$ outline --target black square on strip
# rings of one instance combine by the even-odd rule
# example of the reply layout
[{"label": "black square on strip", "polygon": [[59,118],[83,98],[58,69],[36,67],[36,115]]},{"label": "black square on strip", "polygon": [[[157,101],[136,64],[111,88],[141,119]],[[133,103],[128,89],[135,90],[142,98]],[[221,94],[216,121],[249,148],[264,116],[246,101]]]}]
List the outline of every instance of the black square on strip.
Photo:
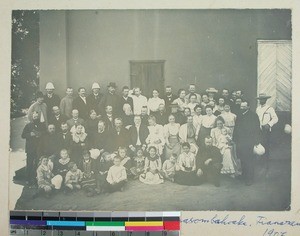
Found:
[{"label": "black square on strip", "polygon": [[163,217],[163,221],[180,221],[180,217],[171,216],[169,217]]},{"label": "black square on strip", "polygon": [[129,217],[129,221],[138,221],[142,222],[146,221],[146,218],[144,217]]},{"label": "black square on strip", "polygon": [[70,216],[68,217],[60,216],[60,221],[75,221],[78,219],[74,216],[72,217]]},{"label": "black square on strip", "polygon": [[128,217],[113,217],[112,216],[111,221],[128,221]]},{"label": "black square on strip", "polygon": [[13,220],[25,220],[26,218],[26,212],[12,211],[10,211],[10,219]]},{"label": "black square on strip", "polygon": [[79,216],[78,218],[77,216],[77,221],[94,221],[94,217],[89,217]]},{"label": "black square on strip", "polygon": [[95,221],[107,221],[109,222],[113,219],[110,217],[95,217]]},{"label": "black square on strip", "polygon": [[161,217],[146,217],[146,221],[163,221],[163,218]]}]

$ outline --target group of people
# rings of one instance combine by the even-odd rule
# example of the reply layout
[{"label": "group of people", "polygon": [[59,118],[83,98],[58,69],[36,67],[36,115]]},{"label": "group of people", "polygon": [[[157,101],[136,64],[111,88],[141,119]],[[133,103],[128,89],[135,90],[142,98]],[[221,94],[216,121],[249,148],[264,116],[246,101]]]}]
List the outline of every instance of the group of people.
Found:
[{"label": "group of people", "polygon": [[209,88],[202,94],[197,93],[196,85],[190,84],[187,90],[181,88],[175,96],[170,85],[166,87],[162,97],[156,88],[152,92],[152,97],[147,98],[138,87],[130,89],[127,85],[123,87],[120,95],[116,92],[117,86],[112,82],[108,83],[106,94],[100,94],[100,87],[98,83],[93,83],[91,94],[87,95],[84,87],[78,88],[78,96],[74,96],[74,90],[70,87],[66,89],[66,96],[61,99],[55,92],[54,84],[50,82],[45,86],[46,93],[36,92],[36,100],[28,109],[28,121],[22,133],[22,138],[26,139],[27,171],[27,179],[29,186],[37,185],[39,189],[49,195],[56,189],[64,189],[65,193],[82,188],[90,196],[103,192],[122,191],[127,181],[131,179],[137,179],[146,184],[162,184],[165,180],[184,185],[199,185],[206,181],[212,182],[215,186],[220,186],[220,175],[241,176],[247,186],[252,184],[254,175],[254,146],[261,144],[265,147],[265,158],[269,159],[269,140],[272,126],[276,124],[278,120],[275,110],[265,103],[271,97],[261,93],[257,98],[260,103],[255,113],[249,110],[249,102],[245,100],[242,90],[230,91],[224,88],[220,93],[214,88]]}]

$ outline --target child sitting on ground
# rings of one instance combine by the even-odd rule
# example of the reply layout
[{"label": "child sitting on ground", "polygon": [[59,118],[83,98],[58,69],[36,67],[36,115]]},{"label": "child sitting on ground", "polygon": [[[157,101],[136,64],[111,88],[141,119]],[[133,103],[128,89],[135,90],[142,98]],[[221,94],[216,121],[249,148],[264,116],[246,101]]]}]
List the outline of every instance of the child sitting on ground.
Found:
[{"label": "child sitting on ground", "polygon": [[77,190],[81,189],[81,187],[80,183],[83,177],[83,174],[81,170],[77,168],[77,166],[74,162],[70,162],[68,166],[69,171],[67,173],[65,178],[65,182],[66,190],[73,191],[73,190]]},{"label": "child sitting on ground", "polygon": [[159,184],[163,183],[163,178],[160,173],[161,172],[162,162],[161,164],[161,159],[157,153],[157,148],[153,146],[150,146],[148,152],[149,152],[148,156],[145,160],[144,173],[140,175],[140,181],[146,184]]},{"label": "child sitting on ground", "polygon": [[53,170],[55,174],[58,174],[62,176],[63,180],[65,179],[66,174],[68,171],[68,165],[70,162],[70,158],[67,150],[66,149],[62,149],[60,152],[60,158],[55,162],[54,163],[54,170]]},{"label": "child sitting on ground", "polygon": [[94,194],[100,192],[98,191],[100,190],[96,189],[95,168],[96,166],[93,159],[90,156],[90,152],[86,150],[84,150],[83,153],[83,159],[80,164],[80,167],[79,167],[82,171],[83,172],[83,176],[81,184],[82,188],[86,193],[87,196],[90,197],[96,195]]},{"label": "child sitting on ground", "polygon": [[59,175],[54,176],[54,175],[52,172],[52,168],[49,164],[49,160],[48,157],[44,156],[42,156],[40,160],[39,166],[37,169],[37,176],[38,186],[39,190],[43,191],[46,193],[46,197],[49,198],[54,189],[60,189],[62,182],[62,177]]},{"label": "child sitting on ground", "polygon": [[132,167],[132,163],[131,158],[127,156],[127,149],[124,147],[120,147],[118,148],[118,152],[117,156],[120,158],[121,162],[121,166],[124,166],[126,170],[126,173],[128,177],[131,176],[130,168]]},{"label": "child sitting on ground", "polygon": [[113,161],[114,165],[111,167],[110,168],[107,174],[106,182],[104,184],[104,191],[111,192],[119,191],[123,191],[123,188],[127,180],[127,176],[125,167],[121,165],[121,161],[120,157],[116,156],[115,156]]},{"label": "child sitting on ground", "polygon": [[132,174],[134,177],[134,179],[138,179],[139,175],[143,173],[144,171],[145,159],[144,154],[142,149],[138,149],[136,152],[136,157],[133,158],[133,166],[130,170]]},{"label": "child sitting on ground", "polygon": [[163,163],[162,169],[161,173],[164,178],[172,182],[174,182],[175,171],[176,169],[177,154],[175,153],[173,153],[171,157]]}]

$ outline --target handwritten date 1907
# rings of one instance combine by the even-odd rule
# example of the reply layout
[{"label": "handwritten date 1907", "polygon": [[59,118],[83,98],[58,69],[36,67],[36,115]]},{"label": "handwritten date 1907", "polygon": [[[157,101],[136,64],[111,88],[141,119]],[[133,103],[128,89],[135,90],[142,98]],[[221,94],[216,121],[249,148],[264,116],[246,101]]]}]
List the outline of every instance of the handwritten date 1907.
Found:
[{"label": "handwritten date 1907", "polygon": [[287,232],[284,232],[276,231],[273,229],[266,229],[264,232],[263,236],[286,236],[287,234]]}]

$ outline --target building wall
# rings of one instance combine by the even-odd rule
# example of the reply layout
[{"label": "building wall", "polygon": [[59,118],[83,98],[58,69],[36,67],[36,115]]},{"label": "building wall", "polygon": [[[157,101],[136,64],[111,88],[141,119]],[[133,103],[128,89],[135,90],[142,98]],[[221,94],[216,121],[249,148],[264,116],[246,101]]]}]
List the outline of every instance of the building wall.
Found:
[{"label": "building wall", "polygon": [[[257,83],[257,39],[263,39],[276,40],[291,39],[290,11],[285,10],[135,10],[87,10],[83,11],[54,12],[52,11],[41,13],[41,85],[51,78],[57,87],[60,87],[59,94],[66,84],[74,87],[85,86],[89,88],[94,81],[98,81],[104,90],[109,81],[114,81],[121,87],[130,82],[129,60],[166,60],[165,69],[165,85],[172,85],[175,89],[186,88],[188,83],[196,83],[200,91],[208,87],[239,89],[244,90],[246,97],[255,102]],[[66,35],[56,36],[65,25]],[[47,26],[47,30],[42,28]],[[65,14],[65,18],[61,15]]]}]

